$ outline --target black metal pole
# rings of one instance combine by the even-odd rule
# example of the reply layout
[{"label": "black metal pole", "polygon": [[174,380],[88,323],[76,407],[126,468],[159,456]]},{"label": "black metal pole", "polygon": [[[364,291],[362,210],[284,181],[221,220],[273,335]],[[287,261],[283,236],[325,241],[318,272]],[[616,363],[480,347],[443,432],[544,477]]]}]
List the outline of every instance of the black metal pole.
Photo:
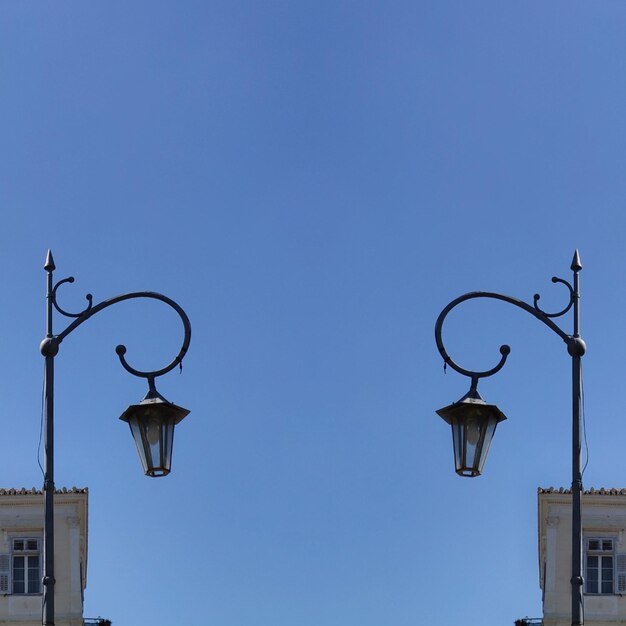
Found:
[{"label": "black metal pole", "polygon": [[568,351],[572,357],[572,483],[571,487],[572,497],[572,566],[571,589],[572,626],[582,626],[584,621],[583,608],[582,544],[582,506],[581,497],[583,489],[581,464],[582,460],[581,444],[582,436],[582,395],[581,358],[585,351],[585,345],[580,336],[579,305],[580,296],[579,281],[579,273],[582,268],[577,250],[571,266],[574,276],[574,325],[572,338],[568,345]]},{"label": "black metal pole", "polygon": [[43,417],[45,469],[44,478],[44,542],[42,626],[54,626],[55,607],[54,602],[55,597],[54,558],[54,493],[55,489],[54,478],[54,357],[58,351],[58,345],[53,338],[52,319],[53,293],[53,272],[55,268],[54,261],[49,250],[44,268],[47,273],[47,293],[46,336],[41,346],[41,351],[45,358],[44,389],[44,413]]}]

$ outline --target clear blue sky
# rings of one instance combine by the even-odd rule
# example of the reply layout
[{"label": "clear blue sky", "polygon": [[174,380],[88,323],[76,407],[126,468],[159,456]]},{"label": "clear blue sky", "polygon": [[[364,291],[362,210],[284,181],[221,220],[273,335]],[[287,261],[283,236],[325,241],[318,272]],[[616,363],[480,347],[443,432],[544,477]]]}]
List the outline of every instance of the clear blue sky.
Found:
[{"label": "clear blue sky", "polygon": [[237,2],[17,1],[0,4],[0,263],[3,273],[0,486],[42,486],[37,462],[44,325],[45,252],[52,247],[60,278],[73,274],[78,281],[58,294],[66,307],[79,309],[88,291],[99,300],[130,290],[159,290],[180,302],[190,314],[194,335],[182,375],[173,372],[158,384],[163,395],[193,411],[176,431],[173,473],[161,480],[143,478],[127,427],[116,417],[144,394],[144,384],[121,370],[112,348],[123,341],[137,367],[160,367],[177,351],[181,333],[175,317],[155,303],[119,305],[89,321],[63,344],[57,362],[57,484],[91,488],[87,616],[107,616],[118,626],[416,626],[498,626],[541,613],[537,566],[536,487],[570,485],[570,365],[563,343],[533,318],[501,303],[469,304],[445,328],[452,357],[471,369],[492,366],[504,341],[514,349],[505,370],[480,386],[486,399],[499,405],[510,419],[498,428],[484,477],[465,481],[453,473],[450,433],[434,411],[467,392],[467,380],[443,368],[432,337],[436,316],[448,301],[465,292],[484,288],[528,299],[538,290],[547,309],[561,308],[566,290],[549,282],[553,274],[567,278],[573,250],[581,250],[586,411],[590,459],[584,486],[626,486],[623,409],[626,296],[624,249],[626,226],[626,4],[618,1]]}]

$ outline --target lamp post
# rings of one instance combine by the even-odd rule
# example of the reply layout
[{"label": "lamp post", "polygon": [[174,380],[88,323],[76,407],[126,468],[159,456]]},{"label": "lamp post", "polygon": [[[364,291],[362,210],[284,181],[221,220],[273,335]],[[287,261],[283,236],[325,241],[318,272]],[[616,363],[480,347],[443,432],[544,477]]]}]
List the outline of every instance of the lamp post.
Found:
[{"label": "lamp post", "polygon": [[[507,417],[495,406],[487,404],[479,394],[477,388],[479,379],[493,375],[503,367],[510,352],[508,344],[500,347],[501,358],[498,364],[490,370],[474,371],[463,368],[453,361],[445,349],[442,339],[442,325],[448,313],[459,304],[472,299],[486,298],[504,301],[523,309],[545,324],[563,340],[571,357],[572,367],[572,533],[571,541],[572,549],[571,602],[572,626],[583,626],[582,529],[581,501],[582,485],[581,458],[581,437],[582,431],[581,408],[582,391],[581,376],[581,359],[587,348],[580,335],[579,312],[579,274],[582,267],[577,249],[570,267],[573,273],[573,285],[561,278],[553,277],[551,282],[564,284],[569,289],[569,302],[564,309],[556,313],[547,313],[539,307],[540,296],[536,293],[532,305],[508,296],[491,292],[470,292],[455,299],[444,308],[438,317],[435,328],[436,343],[445,365],[470,378],[471,383],[469,392],[458,401],[436,412],[452,427],[456,472],[462,476],[474,477],[480,475],[497,425]],[[573,308],[573,331],[571,335],[563,331],[552,319],[566,315]]]},{"label": "lamp post", "polygon": [[[183,344],[178,354],[170,364],[158,370],[146,372],[131,367],[125,359],[126,347],[120,344],[115,348],[123,369],[136,376],[147,379],[149,392],[139,404],[130,406],[119,418],[129,424],[145,474],[152,477],[165,476],[170,472],[174,426],[190,412],[166,400],[156,390],[155,379],[178,366],[182,367],[182,361],[188,349],[191,336],[190,322],[184,310],[175,302],[162,294],[146,291],[123,294],[94,305],[92,295],[87,295],[87,307],[79,313],[70,313],[62,309],[57,302],[57,290],[62,284],[75,282],[73,276],[54,283],[53,274],[56,266],[49,250],[44,267],[47,274],[47,297],[46,335],[39,348],[45,359],[44,390],[44,489],[44,528],[43,595],[42,619],[43,626],[54,626],[55,611],[54,606],[54,491],[54,359],[58,352],[60,344],[78,327],[98,312],[122,301],[141,298],[146,298],[161,301],[174,309],[181,319],[184,329]],[[74,320],[59,334],[53,333],[53,311]]]}]

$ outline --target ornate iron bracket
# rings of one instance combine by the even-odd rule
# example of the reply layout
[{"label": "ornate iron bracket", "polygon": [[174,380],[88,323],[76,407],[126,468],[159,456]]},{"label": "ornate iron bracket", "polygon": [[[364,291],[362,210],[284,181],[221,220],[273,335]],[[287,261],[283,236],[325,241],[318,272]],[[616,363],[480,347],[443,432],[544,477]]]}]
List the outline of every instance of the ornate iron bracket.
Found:
[{"label": "ornate iron bracket", "polygon": [[569,302],[561,311],[554,313],[548,313],[542,310],[539,306],[540,295],[535,293],[532,305],[518,299],[500,293],[479,291],[467,293],[450,302],[440,313],[435,326],[435,338],[438,350],[444,361],[445,366],[449,366],[460,374],[471,378],[471,389],[476,390],[479,379],[492,376],[502,369],[511,351],[510,346],[505,344],[500,347],[501,358],[497,364],[491,369],[480,371],[469,370],[458,365],[449,355],[442,340],[442,329],[444,321],[450,311],[463,302],[474,299],[485,298],[500,300],[511,304],[528,312],[555,332],[566,344],[570,355],[582,356],[585,351],[585,345],[579,334],[577,308],[575,308],[574,333],[570,336],[560,328],[552,319],[566,315],[579,299],[578,286],[578,273],[582,268],[579,257],[576,251],[571,268],[574,273],[574,285],[563,279],[556,277],[552,277],[552,282],[565,285],[569,292]]},{"label": "ornate iron bracket", "polygon": [[[131,374],[148,380],[149,388],[153,391],[155,379],[169,372],[177,366],[182,367],[182,362],[190,345],[191,333],[190,321],[186,313],[174,300],[160,293],[145,291],[123,294],[109,299],[94,305],[92,294],[86,294],[87,307],[79,313],[68,312],[59,305],[57,292],[61,285],[74,282],[74,277],[69,277],[61,280],[52,286],[52,272],[56,269],[50,252],[45,267],[49,277],[48,306],[48,334],[42,343],[41,350],[44,355],[48,353],[54,356],[58,351],[59,346],[64,339],[87,320],[99,312],[119,302],[134,299],[149,299],[161,301],[176,311],[183,323],[184,333],[183,343],[178,353],[172,361],[163,368],[151,371],[142,371],[131,366],[127,361],[125,355],[128,349],[122,344],[116,346],[115,350],[123,368]],[[52,306],[63,316],[75,319],[62,332],[56,335],[52,335]]]}]

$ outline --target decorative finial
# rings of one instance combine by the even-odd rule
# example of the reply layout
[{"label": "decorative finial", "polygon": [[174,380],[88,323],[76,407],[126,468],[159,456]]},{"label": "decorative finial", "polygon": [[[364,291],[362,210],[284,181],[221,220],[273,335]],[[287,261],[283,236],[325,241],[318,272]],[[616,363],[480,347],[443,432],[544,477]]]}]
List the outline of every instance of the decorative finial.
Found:
[{"label": "decorative finial", "polygon": [[578,249],[576,249],[574,255],[573,260],[571,266],[571,270],[575,272],[582,270],[582,266],[581,263]]},{"label": "decorative finial", "polygon": [[47,272],[51,272],[55,270],[56,268],[50,248],[47,253],[46,259],[45,263],[44,268]]}]

